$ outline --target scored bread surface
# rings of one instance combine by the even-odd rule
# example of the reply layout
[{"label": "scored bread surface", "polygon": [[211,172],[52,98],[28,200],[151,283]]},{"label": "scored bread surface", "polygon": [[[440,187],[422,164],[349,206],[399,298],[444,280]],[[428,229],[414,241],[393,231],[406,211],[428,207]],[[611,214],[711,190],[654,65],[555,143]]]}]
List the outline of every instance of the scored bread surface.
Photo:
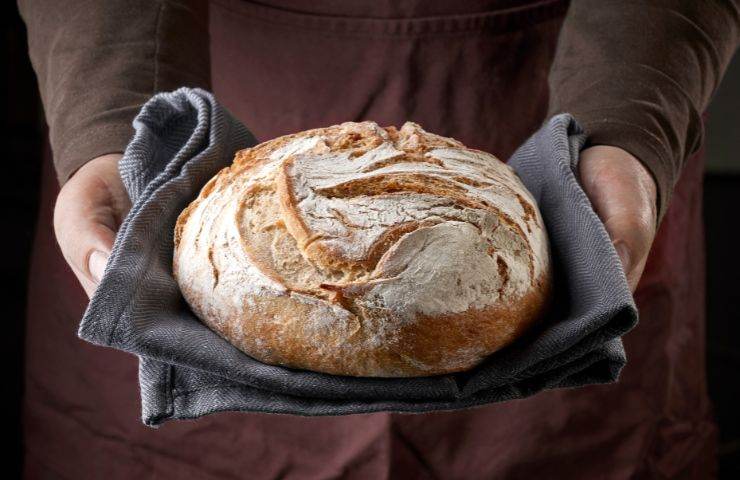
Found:
[{"label": "scored bread surface", "polygon": [[456,140],[431,134],[409,121],[400,130],[368,121],[346,123],[281,137],[236,153],[234,164],[222,170],[204,186],[198,197],[180,214],[175,229],[174,273],[186,301],[205,324],[250,356],[266,363],[350,376],[425,376],[467,370],[512,341],[543,314],[550,292],[550,264],[546,232],[534,200],[510,168],[490,154],[466,147]]}]

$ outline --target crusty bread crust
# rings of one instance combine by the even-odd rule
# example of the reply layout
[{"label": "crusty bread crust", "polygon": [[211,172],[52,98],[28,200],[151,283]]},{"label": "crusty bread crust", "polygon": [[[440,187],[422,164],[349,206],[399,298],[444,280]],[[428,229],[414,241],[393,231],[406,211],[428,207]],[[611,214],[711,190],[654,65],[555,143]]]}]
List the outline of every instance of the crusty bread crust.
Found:
[{"label": "crusty bread crust", "polygon": [[173,271],[185,299],[203,322],[238,348],[262,362],[341,375],[387,377],[424,376],[467,370],[518,337],[546,311],[551,288],[550,260],[545,229],[535,202],[511,169],[490,154],[465,147],[459,141],[427,133],[418,125],[408,121],[400,130],[367,122],[342,124],[281,137],[237,153],[233,164],[219,172],[182,213],[176,223]]}]

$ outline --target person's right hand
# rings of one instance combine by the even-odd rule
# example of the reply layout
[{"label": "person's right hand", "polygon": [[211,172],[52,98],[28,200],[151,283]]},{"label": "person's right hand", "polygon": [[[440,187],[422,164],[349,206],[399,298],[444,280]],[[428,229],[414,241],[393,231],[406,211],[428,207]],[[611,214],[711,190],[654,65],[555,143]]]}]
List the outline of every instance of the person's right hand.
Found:
[{"label": "person's right hand", "polygon": [[75,173],[62,188],[57,198],[54,214],[54,226],[56,237],[64,257],[77,277],[88,296],[92,296],[103,274],[118,228],[131,206],[129,198],[118,172],[118,164],[121,154],[109,154],[94,159],[83,166]]}]

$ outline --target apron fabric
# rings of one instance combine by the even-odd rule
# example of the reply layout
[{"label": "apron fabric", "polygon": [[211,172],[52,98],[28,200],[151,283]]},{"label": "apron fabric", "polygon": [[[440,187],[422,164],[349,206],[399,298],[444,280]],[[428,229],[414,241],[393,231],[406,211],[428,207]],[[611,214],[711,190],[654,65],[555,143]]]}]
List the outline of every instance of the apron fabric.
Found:
[{"label": "apron fabric", "polygon": [[[706,393],[704,355],[704,267],[701,210],[702,151],[688,161],[662,224],[636,296],[641,322],[625,339],[628,362],[617,384],[550,391],[522,400],[461,411],[409,415],[384,413],[335,417],[301,417],[265,414],[219,413],[194,421],[171,422],[154,431],[140,424],[136,358],[114,350],[96,347],[76,338],[75,331],[87,300],[55,244],[52,228],[53,202],[57,192],[49,160],[45,164],[42,203],[31,268],[26,348],[26,387],[24,415],[27,478],[58,478],[349,479],[606,478],[708,478],[714,473],[715,430]],[[567,1],[476,0],[469,2],[380,1],[364,2],[272,0],[269,6],[236,0],[216,0],[211,5],[212,85],[218,99],[262,141],[292,132],[352,120],[374,120],[384,126],[414,120],[431,132],[450,136],[505,159],[540,125],[547,111],[547,76]]]}]

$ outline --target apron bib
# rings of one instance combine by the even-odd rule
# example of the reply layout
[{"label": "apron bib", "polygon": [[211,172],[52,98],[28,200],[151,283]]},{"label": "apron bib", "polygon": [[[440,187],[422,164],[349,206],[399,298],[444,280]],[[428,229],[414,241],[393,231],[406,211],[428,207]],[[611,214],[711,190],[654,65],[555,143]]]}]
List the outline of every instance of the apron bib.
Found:
[{"label": "apron bib", "polygon": [[[714,431],[704,386],[703,247],[701,216],[701,154],[689,160],[661,228],[637,295],[642,321],[625,339],[629,361],[618,384],[546,392],[531,398],[464,411],[423,414],[374,414],[316,418],[262,414],[221,413],[192,422],[171,422],[154,431],[140,424],[135,357],[86,344],[75,337],[75,328],[87,301],[54,244],[50,210],[56,193],[50,170],[46,174],[42,209],[32,268],[27,341],[27,381],[25,421],[27,452],[26,473],[30,479],[54,472],[70,478],[160,478],[349,479],[606,478],[705,478],[712,465]],[[348,121],[373,120],[384,126],[414,120],[433,133],[455,137],[467,145],[506,158],[542,123],[548,107],[547,75],[568,1],[474,0],[470,2],[378,0],[374,2],[271,0],[259,4],[237,0],[215,0],[210,4],[212,81],[217,98],[262,141],[297,131]]]}]

